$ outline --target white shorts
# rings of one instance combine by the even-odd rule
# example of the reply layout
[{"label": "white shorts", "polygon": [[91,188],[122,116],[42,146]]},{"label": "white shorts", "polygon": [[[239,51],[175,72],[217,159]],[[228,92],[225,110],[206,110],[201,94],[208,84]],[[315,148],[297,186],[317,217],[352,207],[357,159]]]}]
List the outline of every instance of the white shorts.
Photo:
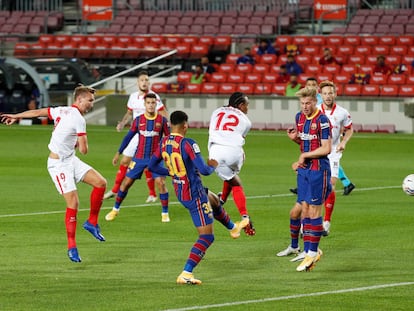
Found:
[{"label": "white shorts", "polygon": [[139,135],[137,134],[135,135],[134,135],[130,142],[127,146],[122,153],[125,156],[133,158],[136,152],[136,151],[138,144]]},{"label": "white shorts", "polygon": [[86,174],[92,167],[87,164],[83,162],[76,156],[71,157],[63,160],[59,159],[54,159],[48,158],[47,165],[48,171],[59,193],[62,194],[77,190],[76,184],[83,180],[83,179]]},{"label": "white shorts", "polygon": [[217,161],[218,165],[215,170],[218,176],[223,180],[230,180],[239,173],[241,169],[244,162],[244,153],[243,148],[239,147],[218,145],[219,144],[211,144],[209,151],[209,158]]},{"label": "white shorts", "polygon": [[339,172],[340,160],[342,156],[342,152],[340,152],[332,151],[328,156],[330,163],[331,173],[331,177],[333,177],[338,178],[339,174]]}]

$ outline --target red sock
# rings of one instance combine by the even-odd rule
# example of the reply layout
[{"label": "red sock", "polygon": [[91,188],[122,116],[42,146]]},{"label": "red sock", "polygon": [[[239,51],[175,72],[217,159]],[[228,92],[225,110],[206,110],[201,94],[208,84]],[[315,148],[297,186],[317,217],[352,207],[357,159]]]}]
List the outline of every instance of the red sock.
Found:
[{"label": "red sock", "polygon": [[223,184],[223,186],[221,198],[224,202],[226,202],[229,195],[232,190],[232,186],[226,181],[224,181]]},{"label": "red sock", "polygon": [[98,220],[99,213],[102,205],[104,193],[105,193],[105,187],[101,188],[94,187],[91,193],[90,198],[90,212],[88,220],[91,224],[95,226],[97,224]]},{"label": "red sock", "polygon": [[246,205],[246,199],[244,191],[242,186],[235,186],[232,188],[233,194],[233,198],[236,205],[238,209],[241,216],[246,215],[248,215]]},{"label": "red sock", "polygon": [[149,195],[156,197],[155,184],[155,182],[152,176],[152,173],[147,169],[144,170],[146,176],[146,180],[149,191]]},{"label": "red sock", "polygon": [[325,210],[324,221],[331,221],[331,216],[333,212],[336,198],[336,195],[334,191],[332,191],[328,197],[325,202]]},{"label": "red sock", "polygon": [[68,249],[76,247],[76,241],[75,237],[76,235],[77,217],[76,219],[77,214],[77,210],[70,208],[67,207],[66,210],[65,219],[65,223],[67,235],[68,243]]},{"label": "red sock", "polygon": [[116,175],[114,186],[113,185],[112,191],[113,193],[117,193],[119,190],[120,186],[122,182],[125,177],[127,170],[128,166],[121,165],[120,164],[119,169]]}]

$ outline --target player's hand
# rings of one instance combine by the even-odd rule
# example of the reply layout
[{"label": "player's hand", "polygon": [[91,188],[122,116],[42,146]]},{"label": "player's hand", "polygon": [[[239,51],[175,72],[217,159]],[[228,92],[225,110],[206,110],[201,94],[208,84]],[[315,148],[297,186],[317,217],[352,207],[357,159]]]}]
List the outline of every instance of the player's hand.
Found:
[{"label": "player's hand", "polygon": [[15,115],[7,114],[2,114],[0,115],[1,121],[1,122],[7,125],[11,125],[15,123],[15,122],[19,119],[13,116]]},{"label": "player's hand", "polygon": [[292,140],[295,140],[297,136],[297,132],[295,128],[289,128],[288,130],[287,128],[287,133],[288,137]]},{"label": "player's hand", "polygon": [[215,168],[218,166],[218,162],[214,159],[208,159],[207,162],[208,165]]},{"label": "player's hand", "polygon": [[120,155],[118,151],[114,156],[112,160],[112,164],[115,166],[117,165],[119,158]]},{"label": "player's hand", "polygon": [[119,121],[116,127],[116,129],[118,132],[122,131],[122,130],[124,127],[125,126],[123,122],[121,121]]}]

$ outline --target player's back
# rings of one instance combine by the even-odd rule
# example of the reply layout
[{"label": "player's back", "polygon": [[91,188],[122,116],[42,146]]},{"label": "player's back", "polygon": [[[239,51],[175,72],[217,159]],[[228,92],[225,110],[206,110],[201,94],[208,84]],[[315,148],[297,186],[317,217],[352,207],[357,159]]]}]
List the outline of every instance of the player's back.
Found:
[{"label": "player's back", "polygon": [[214,144],[218,144],[230,146],[243,146],[245,142],[245,137],[249,131],[251,127],[251,122],[245,114],[241,110],[228,106],[217,108],[213,113],[210,120],[209,133],[209,146],[214,143]]}]

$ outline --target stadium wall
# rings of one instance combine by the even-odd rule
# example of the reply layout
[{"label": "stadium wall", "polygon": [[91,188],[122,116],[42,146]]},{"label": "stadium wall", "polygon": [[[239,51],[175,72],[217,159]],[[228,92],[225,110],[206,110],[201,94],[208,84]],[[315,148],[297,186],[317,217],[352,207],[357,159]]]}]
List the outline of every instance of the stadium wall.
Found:
[{"label": "stadium wall", "polygon": [[[397,132],[414,133],[414,123],[412,118],[406,116],[404,112],[406,103],[413,102],[413,99],[393,98],[364,98],[338,97],[337,102],[351,113],[354,125],[377,125],[394,124]],[[284,125],[294,122],[295,113],[300,110],[298,99],[293,97],[253,96],[249,98],[250,102],[248,115],[253,124],[260,125],[268,123],[280,123]],[[216,108],[227,104],[228,96],[211,96],[207,95],[203,96],[176,95],[168,94],[168,98],[162,97],[170,113],[176,110],[182,110],[187,112],[192,123],[196,123],[205,127],[207,126],[212,112]],[[128,97],[127,95],[111,95],[107,97],[106,106],[106,121],[107,125],[116,125],[125,113],[125,107]]]}]

